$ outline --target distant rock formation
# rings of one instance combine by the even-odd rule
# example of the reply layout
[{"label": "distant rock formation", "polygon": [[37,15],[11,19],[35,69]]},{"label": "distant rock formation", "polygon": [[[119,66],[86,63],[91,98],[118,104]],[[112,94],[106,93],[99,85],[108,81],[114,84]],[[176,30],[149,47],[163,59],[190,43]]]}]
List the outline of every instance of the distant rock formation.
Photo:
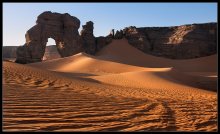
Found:
[{"label": "distant rock formation", "polygon": [[57,49],[56,45],[49,45],[51,46],[46,46],[45,52],[43,58],[43,60],[50,60],[54,59],[59,58],[61,57]]},{"label": "distant rock formation", "polygon": [[118,31],[118,29],[115,34],[114,39],[122,39],[123,37],[123,31],[122,30]]},{"label": "distant rock formation", "polygon": [[145,35],[145,33],[139,32],[137,28],[133,26],[131,27],[126,28],[123,30],[125,34],[125,38],[127,38],[129,43],[140,50],[147,53],[151,50],[152,47],[149,41]]},{"label": "distant rock formation", "polygon": [[16,51],[18,47],[19,46],[3,46],[2,49],[2,57],[3,59],[8,58],[16,58]]},{"label": "distant rock formation", "polygon": [[114,38],[115,34],[114,30],[113,28],[110,32],[111,33],[107,36]]},{"label": "distant rock formation", "polygon": [[38,18],[36,22],[37,24],[27,31],[26,36],[25,34],[26,42],[23,46],[18,47],[17,52],[17,57],[16,62],[21,63],[28,63],[42,61],[43,56],[45,51],[46,45],[48,38],[52,38],[55,40],[58,51],[62,58],[63,57],[70,56],[77,53],[82,51],[82,43],[81,38],[79,35],[78,31],[80,24],[80,20],[77,18],[66,13],[65,14],[53,13],[49,11],[45,12],[44,12],[38,16]]},{"label": "distant rock formation", "polygon": [[170,27],[146,27],[140,28],[132,27],[128,27],[124,29],[125,34],[125,38],[127,38],[129,43],[140,50],[146,53],[151,54],[156,56],[160,56],[175,59],[187,59],[201,57],[211,55],[216,53],[217,51],[217,23],[207,23],[205,24],[198,24],[186,25]]},{"label": "distant rock formation", "polygon": [[[45,52],[43,58],[43,60],[49,60],[59,58],[61,57],[59,53],[58,52],[56,45],[48,45],[50,46],[46,46]],[[2,49],[3,54],[2,55],[3,59],[16,59],[16,51],[18,47],[19,46],[3,46],[3,51]]]},{"label": "distant rock formation", "polygon": [[103,48],[104,47],[108,45],[108,44],[112,42],[112,37],[111,35],[104,37],[103,36],[97,37],[96,38],[96,52],[97,52]]}]

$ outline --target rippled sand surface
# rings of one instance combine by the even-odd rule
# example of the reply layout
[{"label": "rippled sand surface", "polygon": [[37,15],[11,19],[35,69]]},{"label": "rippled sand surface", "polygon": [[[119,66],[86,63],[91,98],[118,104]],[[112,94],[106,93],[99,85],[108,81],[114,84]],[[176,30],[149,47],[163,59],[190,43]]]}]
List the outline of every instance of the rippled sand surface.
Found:
[{"label": "rippled sand surface", "polygon": [[[129,46],[125,40],[118,40],[108,46],[96,56],[92,56],[82,53],[73,56],[47,61],[46,62],[23,65],[5,61],[3,63],[3,131],[217,131],[217,95],[216,91],[217,77],[209,77],[217,75],[216,67],[208,66],[202,61],[214,62],[217,55],[196,59],[179,61],[171,60],[145,55],[145,58],[154,58],[162,61],[158,65],[149,61],[145,63],[143,53]],[[137,61],[132,59],[126,59],[119,47],[114,51],[115,44],[121,45],[122,48],[132,52],[134,57],[139,58],[139,66]],[[195,61],[202,67],[196,69]],[[182,67],[179,65],[185,63]],[[141,54],[143,58],[141,62]]]}]

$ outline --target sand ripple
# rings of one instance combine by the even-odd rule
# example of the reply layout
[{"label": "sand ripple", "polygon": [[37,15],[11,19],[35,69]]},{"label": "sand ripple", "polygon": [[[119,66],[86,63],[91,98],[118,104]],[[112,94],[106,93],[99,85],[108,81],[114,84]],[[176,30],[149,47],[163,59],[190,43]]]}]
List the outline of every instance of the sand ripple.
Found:
[{"label": "sand ripple", "polygon": [[131,88],[90,82],[62,76],[58,73],[35,68],[8,62],[3,62],[3,130],[6,131],[217,131],[217,96],[215,92],[204,91],[193,89],[195,88],[184,90],[173,90],[138,88]]}]

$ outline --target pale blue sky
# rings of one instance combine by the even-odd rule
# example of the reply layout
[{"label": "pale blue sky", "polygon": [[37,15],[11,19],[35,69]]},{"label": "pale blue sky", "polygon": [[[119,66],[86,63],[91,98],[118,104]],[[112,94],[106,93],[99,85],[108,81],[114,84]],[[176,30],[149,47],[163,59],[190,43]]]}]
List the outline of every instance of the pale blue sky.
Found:
[{"label": "pale blue sky", "polygon": [[[34,26],[38,15],[45,11],[49,11],[61,13],[68,13],[73,16],[77,17],[81,21],[81,25],[79,31],[80,32],[81,28],[86,22],[90,20],[94,22],[94,36],[105,36],[109,33],[111,29],[119,30],[129,26],[143,27],[160,26],[172,26],[188,24],[197,23],[217,22],[217,3],[3,3],[3,46],[17,46],[25,44],[25,34],[27,30]],[[54,44],[54,41],[49,40],[48,44]]]}]

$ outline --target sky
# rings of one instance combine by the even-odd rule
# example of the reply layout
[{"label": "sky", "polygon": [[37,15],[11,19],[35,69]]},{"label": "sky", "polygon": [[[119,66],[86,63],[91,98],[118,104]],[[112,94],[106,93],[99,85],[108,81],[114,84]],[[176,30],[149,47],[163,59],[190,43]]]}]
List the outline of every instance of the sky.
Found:
[{"label": "sky", "polygon": [[[82,27],[86,22],[90,21],[94,21],[94,36],[105,36],[109,34],[111,29],[119,30],[129,26],[143,27],[162,26],[175,26],[187,24],[198,23],[217,22],[217,3],[3,3],[3,46],[20,46],[25,44],[25,34],[27,30],[28,30],[36,24],[37,16],[45,11],[49,11],[61,13],[68,13],[72,16],[76,17],[80,20],[80,24],[79,33],[81,31]],[[49,39],[47,45],[55,45],[55,41],[53,39]]]}]

